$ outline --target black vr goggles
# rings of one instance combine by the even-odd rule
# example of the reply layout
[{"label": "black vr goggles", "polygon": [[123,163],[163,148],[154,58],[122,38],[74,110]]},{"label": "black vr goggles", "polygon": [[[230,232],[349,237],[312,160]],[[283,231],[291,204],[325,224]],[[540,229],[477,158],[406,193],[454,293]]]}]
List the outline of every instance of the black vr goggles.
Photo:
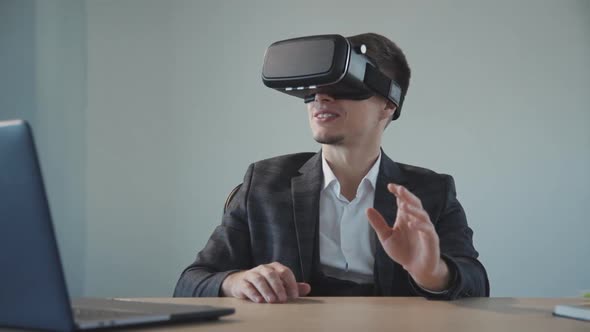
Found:
[{"label": "black vr goggles", "polygon": [[276,42],[270,45],[266,52],[262,72],[263,83],[267,86],[281,92],[304,99],[305,103],[315,101],[315,93],[325,93],[337,99],[347,99],[360,100],[367,99],[376,94],[384,97],[396,105],[396,110],[393,116],[393,121],[400,116],[401,108],[400,102],[401,96],[401,89],[398,84],[381,72],[377,68],[366,55],[366,46],[362,45],[353,48],[348,40],[340,35],[316,35],[285,40]]}]

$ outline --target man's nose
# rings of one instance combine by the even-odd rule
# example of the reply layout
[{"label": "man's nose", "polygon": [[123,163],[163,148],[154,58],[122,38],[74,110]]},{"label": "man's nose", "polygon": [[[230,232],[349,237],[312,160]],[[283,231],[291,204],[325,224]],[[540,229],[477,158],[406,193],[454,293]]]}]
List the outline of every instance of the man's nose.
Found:
[{"label": "man's nose", "polygon": [[335,98],[328,94],[324,93],[316,93],[315,96],[315,101],[318,102],[330,102],[335,100]]}]

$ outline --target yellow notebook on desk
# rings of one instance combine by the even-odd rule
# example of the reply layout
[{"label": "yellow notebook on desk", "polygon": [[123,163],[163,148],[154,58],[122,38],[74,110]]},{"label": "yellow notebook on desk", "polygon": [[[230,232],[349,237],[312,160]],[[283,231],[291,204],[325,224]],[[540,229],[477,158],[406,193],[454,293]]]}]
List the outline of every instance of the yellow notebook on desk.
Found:
[{"label": "yellow notebook on desk", "polygon": [[590,302],[586,302],[576,305],[559,305],[555,306],[553,313],[554,315],[581,320],[590,321]]}]

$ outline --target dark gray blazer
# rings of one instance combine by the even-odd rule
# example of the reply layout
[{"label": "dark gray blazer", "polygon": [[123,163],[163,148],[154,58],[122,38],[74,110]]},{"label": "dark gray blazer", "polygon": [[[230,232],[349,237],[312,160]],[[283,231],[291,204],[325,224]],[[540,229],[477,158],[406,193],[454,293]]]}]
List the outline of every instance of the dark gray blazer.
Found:
[{"label": "dark gray blazer", "polygon": [[[321,153],[299,153],[260,161],[249,166],[242,185],[224,214],[221,225],[215,229],[204,249],[198,253],[196,260],[183,271],[174,292],[177,297],[204,297],[219,296],[222,282],[229,273],[238,270],[244,270],[276,261],[290,268],[299,282],[310,282],[315,266],[313,257],[319,214],[320,192],[323,180]],[[394,162],[383,153],[376,187],[374,206],[385,218],[391,226],[395,222],[397,208],[395,197],[386,189],[387,184],[393,182],[404,186],[421,199],[423,205],[435,227],[440,239],[441,253],[454,275],[451,289],[443,295],[434,295],[425,292],[416,286],[407,272],[387,255],[378,240],[375,257],[374,272],[375,295],[388,296],[424,296],[429,298],[450,299],[473,296],[489,296],[489,283],[484,266],[477,260],[478,254],[472,243],[472,231],[468,226],[463,209],[456,198],[454,182],[451,176],[438,174],[430,170]]]}]

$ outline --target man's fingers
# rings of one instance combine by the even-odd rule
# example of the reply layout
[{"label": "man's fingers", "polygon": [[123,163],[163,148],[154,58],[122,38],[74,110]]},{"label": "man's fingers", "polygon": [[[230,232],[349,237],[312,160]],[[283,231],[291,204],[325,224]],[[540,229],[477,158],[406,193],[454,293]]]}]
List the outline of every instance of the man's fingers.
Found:
[{"label": "man's fingers", "polygon": [[265,277],[258,273],[251,273],[246,277],[246,281],[250,282],[256,289],[264,298],[267,302],[272,303],[277,301],[277,297]]},{"label": "man's fingers", "polygon": [[310,285],[303,283],[297,283],[296,279],[291,269],[277,262],[258,266],[248,271],[244,271],[229,275],[224,281],[224,295],[231,295],[238,298],[250,300],[257,303],[264,302],[274,303],[279,302],[285,302],[289,299],[293,299],[298,297],[307,295],[311,289]]},{"label": "man's fingers", "polygon": [[393,229],[407,229],[408,227],[408,223],[412,221],[415,217],[407,211],[407,203],[403,201],[399,200],[401,201],[398,204],[398,208],[396,216],[396,218]]},{"label": "man's fingers", "polygon": [[403,201],[407,202],[411,204],[419,207],[422,208],[422,205],[421,200],[403,186],[392,183],[389,183],[387,187],[390,192]]},{"label": "man's fingers", "polygon": [[297,285],[299,296],[305,296],[310,293],[311,289],[311,287],[309,284],[305,283],[297,283]]},{"label": "man's fingers", "polygon": [[291,299],[297,298],[299,295],[296,279],[292,271],[287,267],[277,262],[275,262],[270,264],[275,270],[278,274],[282,282],[288,298]]},{"label": "man's fingers", "polygon": [[287,294],[284,286],[283,281],[279,275],[279,273],[271,267],[265,267],[260,272],[272,289],[274,293],[277,297],[278,302],[285,302],[287,299]]},{"label": "man's fingers", "polygon": [[404,213],[414,218],[411,219],[415,219],[420,222],[425,222],[429,224],[431,224],[429,214],[423,209],[406,203],[402,203],[400,207],[403,212]]},{"label": "man's fingers", "polygon": [[264,302],[264,298],[262,296],[254,286],[249,282],[245,280],[243,282],[243,286],[241,287],[241,291],[239,294],[238,298],[242,298],[243,299],[247,298],[253,302],[259,303]]},{"label": "man's fingers", "polygon": [[429,226],[428,224],[415,220],[417,221],[413,221],[409,222],[408,227],[412,230],[414,230],[422,232],[430,235],[431,234],[432,234],[434,230],[432,226]]},{"label": "man's fingers", "polygon": [[366,212],[367,216],[372,227],[375,231],[378,237],[382,242],[391,236],[392,230],[386,222],[382,215],[374,208],[368,208]]},{"label": "man's fingers", "polygon": [[398,221],[400,226],[405,226],[410,229],[413,230],[424,232],[430,235],[436,234],[434,226],[430,221],[429,216],[425,210],[410,205],[406,203],[402,203],[398,215],[402,216],[396,222],[396,226],[398,226]]}]

